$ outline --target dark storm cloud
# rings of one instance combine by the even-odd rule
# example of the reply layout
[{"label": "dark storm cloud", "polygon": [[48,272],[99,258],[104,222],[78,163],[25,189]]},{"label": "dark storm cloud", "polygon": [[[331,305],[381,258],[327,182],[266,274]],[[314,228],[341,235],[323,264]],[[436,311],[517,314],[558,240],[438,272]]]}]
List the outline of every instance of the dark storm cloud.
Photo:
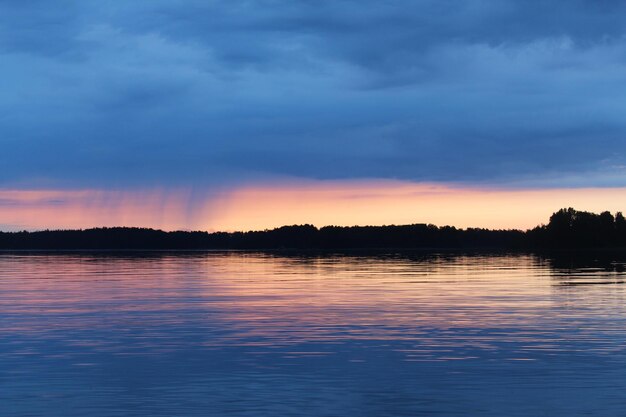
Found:
[{"label": "dark storm cloud", "polygon": [[340,1],[117,1],[0,1],[0,165],[0,186],[58,184],[89,186],[220,183],[286,175],[310,178],[394,178],[425,181],[526,184],[597,185],[625,185],[625,132],[626,39],[623,22],[626,3],[615,1]]}]

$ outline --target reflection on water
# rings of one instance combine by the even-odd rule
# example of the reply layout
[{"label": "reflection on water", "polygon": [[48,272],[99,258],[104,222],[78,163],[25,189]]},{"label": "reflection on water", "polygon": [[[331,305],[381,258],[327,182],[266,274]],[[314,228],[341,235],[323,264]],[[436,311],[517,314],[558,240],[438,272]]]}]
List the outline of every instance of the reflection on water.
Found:
[{"label": "reflection on water", "polygon": [[143,255],[53,254],[0,254],[0,415],[17,416],[415,416],[623,416],[626,411],[626,285],[625,261],[614,254],[536,257],[529,255],[429,255],[419,254],[292,256],[253,253],[180,253]]}]

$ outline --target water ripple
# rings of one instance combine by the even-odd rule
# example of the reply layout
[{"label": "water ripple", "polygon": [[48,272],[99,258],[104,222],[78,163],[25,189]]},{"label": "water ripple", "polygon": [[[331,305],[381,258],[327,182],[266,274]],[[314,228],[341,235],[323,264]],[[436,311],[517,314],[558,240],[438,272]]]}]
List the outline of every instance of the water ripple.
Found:
[{"label": "water ripple", "polygon": [[90,254],[0,253],[0,404],[8,416],[204,416],[211,415],[258,416],[400,416],[433,415],[456,416],[622,416],[626,406],[626,279],[624,260],[607,255],[589,260],[523,255],[387,254],[367,255],[292,255],[217,252],[213,253]]}]

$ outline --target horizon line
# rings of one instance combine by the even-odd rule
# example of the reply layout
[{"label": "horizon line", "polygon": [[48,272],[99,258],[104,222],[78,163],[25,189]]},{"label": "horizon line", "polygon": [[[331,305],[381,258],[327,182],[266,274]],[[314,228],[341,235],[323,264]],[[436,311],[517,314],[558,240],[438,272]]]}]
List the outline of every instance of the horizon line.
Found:
[{"label": "horizon line", "polygon": [[[549,223],[541,223],[529,228],[500,228],[478,227],[471,226],[463,227],[459,227],[449,224],[438,224],[426,222],[402,223],[374,224],[364,224],[346,225],[328,224],[320,226],[310,223],[295,223],[261,229],[221,230],[179,229],[170,229],[139,226],[94,226],[83,228],[57,228],[10,230],[4,230],[0,229],[0,233],[12,234],[23,233],[64,232],[78,232],[94,230],[127,229],[148,230],[169,233],[201,233],[214,234],[227,233],[225,234],[266,232],[293,227],[310,227],[314,228],[318,231],[325,228],[341,228],[345,229],[354,228],[366,228],[370,227],[374,228],[397,227],[420,226],[433,226],[439,228],[450,228],[458,230],[485,230],[490,231],[527,232],[547,225]],[[614,213],[609,210],[605,210],[599,213],[582,210],[578,210],[572,207],[562,207],[551,214],[555,214],[560,210],[574,209],[576,212],[589,213],[596,215],[606,212],[615,215],[623,212],[617,211]]]}]

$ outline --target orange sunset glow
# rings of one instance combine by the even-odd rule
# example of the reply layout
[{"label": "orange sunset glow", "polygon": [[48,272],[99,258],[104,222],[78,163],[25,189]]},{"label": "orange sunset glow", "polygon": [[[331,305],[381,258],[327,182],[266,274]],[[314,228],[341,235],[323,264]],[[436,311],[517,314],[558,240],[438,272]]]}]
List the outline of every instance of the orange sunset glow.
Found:
[{"label": "orange sunset glow", "polygon": [[167,230],[206,230],[210,231],[259,230],[292,224],[337,225],[372,225],[426,223],[462,227],[513,228],[527,229],[546,222],[550,214],[562,207],[572,206],[581,210],[600,211],[604,210],[621,211],[626,208],[626,188],[549,189],[539,190],[486,189],[434,184],[421,184],[395,181],[325,181],[281,185],[248,186],[225,191],[204,194],[187,190],[169,190],[165,189],[132,191],[90,190],[0,190],[0,216],[3,220],[2,230],[72,229],[106,226],[132,226],[157,228]]}]

